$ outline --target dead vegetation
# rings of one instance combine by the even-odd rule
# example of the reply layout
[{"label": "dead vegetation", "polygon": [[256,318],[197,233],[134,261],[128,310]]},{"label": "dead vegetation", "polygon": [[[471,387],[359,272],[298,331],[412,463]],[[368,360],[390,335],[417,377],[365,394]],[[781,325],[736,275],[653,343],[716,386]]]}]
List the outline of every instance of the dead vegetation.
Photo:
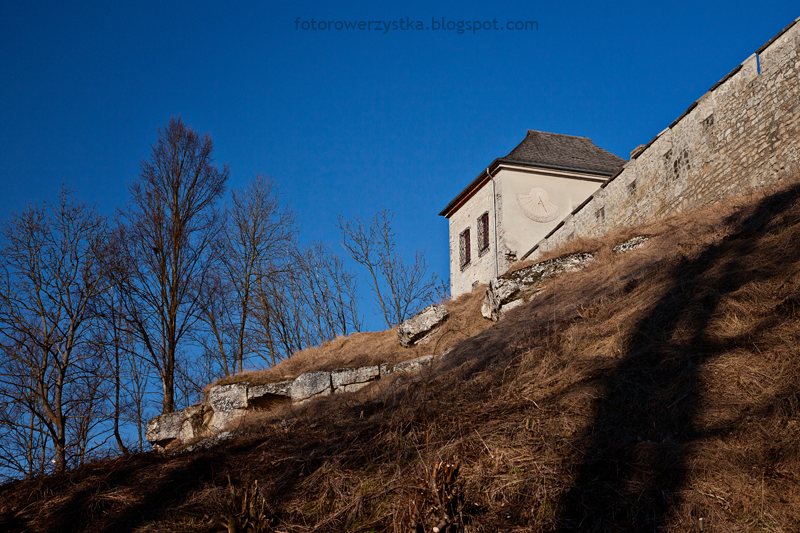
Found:
[{"label": "dead vegetation", "polygon": [[[453,349],[432,371],[413,378],[383,380],[359,393],[328,397],[293,410],[290,422],[278,424],[267,416],[242,428],[239,437],[214,449],[170,457],[145,454],[93,463],[67,474],[8,484],[0,488],[0,504],[8,531],[222,531],[216,519],[230,508],[232,496],[256,484],[264,531],[289,532],[447,531],[451,532],[698,531],[702,519],[705,532],[800,531],[800,263],[800,187],[796,181],[781,190],[766,191],[672,219],[645,229],[653,237],[647,245],[624,255],[611,254],[610,248],[631,235],[615,235],[597,242],[598,260],[585,270],[556,278],[534,299],[489,328],[451,314],[452,333],[443,330],[437,342]],[[357,365],[385,349],[391,357],[389,332],[334,341],[314,354],[320,359],[313,368]],[[306,351],[305,361],[265,374],[264,379],[280,379],[312,368],[313,355]],[[456,301],[467,317],[479,316],[480,297]],[[436,340],[418,350],[436,350]]]},{"label": "dead vegetation", "polygon": [[492,325],[481,316],[480,309],[484,293],[479,289],[446,303],[449,314],[448,318],[440,328],[424,342],[408,348],[403,347],[398,343],[397,327],[381,332],[355,333],[337,338],[320,346],[310,348],[296,353],[291,357],[266,370],[251,371],[221,379],[211,385],[222,385],[246,381],[254,385],[293,379],[305,372],[320,370],[330,371],[339,368],[348,368],[388,363],[393,364],[428,355],[440,355],[445,351],[452,348],[465,339],[478,333]]}]

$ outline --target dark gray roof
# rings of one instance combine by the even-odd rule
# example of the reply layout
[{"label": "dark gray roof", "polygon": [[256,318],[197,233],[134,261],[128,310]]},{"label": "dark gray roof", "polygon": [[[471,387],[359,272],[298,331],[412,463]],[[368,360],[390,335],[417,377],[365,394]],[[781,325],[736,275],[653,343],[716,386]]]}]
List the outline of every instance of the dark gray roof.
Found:
[{"label": "dark gray roof", "polygon": [[526,138],[506,156],[501,160],[531,163],[540,165],[608,173],[614,173],[627,161],[597,146],[588,137],[578,137],[532,130],[528,130]]},{"label": "dark gray roof", "polygon": [[516,163],[534,166],[581,171],[588,174],[597,174],[599,179],[607,179],[616,173],[627,161],[597,146],[588,137],[578,137],[532,130],[528,130],[526,138],[505,157],[495,159],[487,169],[483,171],[445,207],[438,215],[448,217],[465,201],[489,179],[487,172],[495,170],[503,163]]}]

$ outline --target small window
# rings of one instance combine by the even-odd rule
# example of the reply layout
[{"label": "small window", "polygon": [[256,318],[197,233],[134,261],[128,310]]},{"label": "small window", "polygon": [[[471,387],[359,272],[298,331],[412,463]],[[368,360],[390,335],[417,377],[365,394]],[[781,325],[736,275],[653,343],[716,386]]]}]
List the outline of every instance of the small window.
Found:
[{"label": "small window", "polygon": [[462,269],[469,265],[471,260],[470,239],[470,229],[468,228],[461,233],[459,238],[460,250],[460,265]]},{"label": "small window", "polygon": [[478,235],[478,241],[479,255],[483,255],[489,248],[489,217],[488,212],[480,216],[477,221]]}]

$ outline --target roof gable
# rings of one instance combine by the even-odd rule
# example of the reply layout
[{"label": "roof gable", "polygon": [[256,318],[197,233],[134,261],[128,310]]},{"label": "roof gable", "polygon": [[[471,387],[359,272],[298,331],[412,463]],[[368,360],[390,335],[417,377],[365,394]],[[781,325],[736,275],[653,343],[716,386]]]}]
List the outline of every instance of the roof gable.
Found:
[{"label": "roof gable", "polygon": [[505,157],[495,159],[487,169],[483,171],[438,214],[448,218],[476,191],[489,179],[488,171],[495,170],[503,163],[581,172],[607,178],[618,172],[627,161],[597,146],[587,137],[579,137],[533,130],[528,130],[526,138]]}]

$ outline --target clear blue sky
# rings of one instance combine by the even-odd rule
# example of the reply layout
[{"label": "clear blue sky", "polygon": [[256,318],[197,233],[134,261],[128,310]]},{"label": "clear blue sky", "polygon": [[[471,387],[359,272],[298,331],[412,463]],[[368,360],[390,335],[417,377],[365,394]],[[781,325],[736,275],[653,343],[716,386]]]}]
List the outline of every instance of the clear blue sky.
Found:
[{"label": "clear blue sky", "polygon": [[[436,214],[495,157],[503,156],[522,140],[528,128],[590,137],[597,144],[623,157],[666,127],[698,97],[800,14],[798,2],[739,3],[733,2],[485,2],[420,3],[262,2],[2,2],[0,13],[0,217],[56,195],[63,182],[108,214],[125,201],[127,190],[162,125],[174,114],[215,139],[217,161],[231,163],[233,188],[259,171],[275,178],[302,220],[304,239],[337,242],[336,214],[368,216],[382,205],[395,211],[395,228],[403,249],[425,248],[432,266],[443,278],[448,276],[447,222]],[[538,21],[538,31],[483,31],[460,34],[453,31],[302,31],[302,21],[420,21],[427,26],[445,20]]]}]

